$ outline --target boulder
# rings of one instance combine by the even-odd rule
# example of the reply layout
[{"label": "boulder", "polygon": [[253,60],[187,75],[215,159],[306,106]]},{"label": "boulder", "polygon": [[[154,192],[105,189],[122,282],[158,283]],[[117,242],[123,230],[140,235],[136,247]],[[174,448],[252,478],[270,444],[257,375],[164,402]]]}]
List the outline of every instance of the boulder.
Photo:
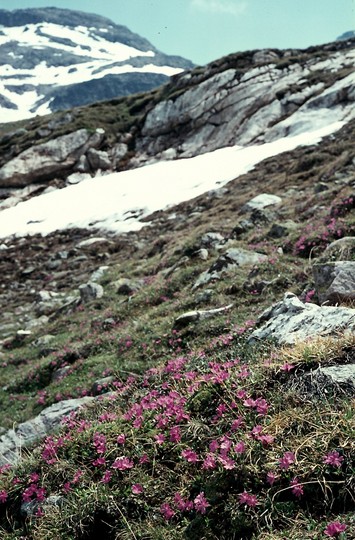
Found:
[{"label": "boulder", "polygon": [[250,337],[251,342],[263,339],[273,339],[282,344],[293,344],[297,342],[304,341],[317,337],[326,336],[335,336],[355,332],[355,309],[342,307],[320,306],[310,303],[304,303],[297,298],[293,293],[287,292],[283,300],[272,306],[262,313],[257,322],[260,327],[253,331]]},{"label": "boulder", "polygon": [[226,252],[221,255],[209,269],[201,274],[193,286],[193,289],[200,287],[214,280],[219,280],[225,272],[241,266],[257,264],[267,260],[267,256],[263,254],[246,250],[241,248],[229,248]]},{"label": "boulder", "polygon": [[116,293],[118,294],[125,295],[129,295],[133,294],[139,290],[140,290],[143,284],[142,280],[135,280],[127,278],[121,278],[113,283],[116,289]]},{"label": "boulder", "polygon": [[79,291],[82,303],[87,303],[95,299],[97,299],[103,297],[104,291],[102,286],[94,282],[89,282],[85,284],[81,284],[79,287]]},{"label": "boulder", "polygon": [[82,155],[91,147],[95,148],[100,145],[104,134],[104,130],[98,130],[92,134],[87,129],[82,129],[59,137],[44,143],[30,147],[8,162],[4,166],[0,168],[0,185],[14,187],[22,187],[36,182],[50,179],[70,171]]},{"label": "boulder", "polygon": [[292,232],[298,228],[298,226],[294,221],[290,220],[287,220],[283,222],[276,222],[272,225],[267,234],[268,237],[273,238],[281,238],[286,236],[291,232]]},{"label": "boulder", "polygon": [[326,396],[330,397],[335,394],[345,394],[348,396],[355,396],[355,363],[348,365],[334,365],[325,367],[321,367],[301,375],[290,380],[289,385],[295,390],[302,395],[312,399],[317,399],[318,397],[322,399]]},{"label": "boulder", "polygon": [[108,154],[106,151],[100,151],[90,147],[86,154],[89,164],[92,170],[95,171],[99,169],[104,170],[108,170],[112,168],[112,164]]},{"label": "boulder", "polygon": [[351,261],[337,261],[320,264],[315,264],[313,267],[313,275],[316,289],[319,301],[321,303],[335,304],[341,302],[347,302],[355,300],[355,262]]},{"label": "boulder", "polygon": [[63,418],[72,412],[91,402],[95,398],[91,397],[85,397],[81,398],[65,400],[54,404],[46,408],[36,417],[20,424],[16,428],[8,430],[7,432],[0,436],[0,466],[8,463],[13,464],[17,463],[21,456],[21,448],[28,446],[37,441],[43,438],[57,428],[60,424]]},{"label": "boulder", "polygon": [[220,233],[210,232],[206,232],[202,237],[200,242],[202,247],[209,248],[217,248],[223,244],[224,242],[224,238]]},{"label": "boulder", "polygon": [[272,194],[264,193],[258,195],[249,201],[245,205],[245,210],[257,210],[265,208],[269,206],[276,205],[280,204],[282,201],[281,197]]},{"label": "boulder", "polygon": [[355,237],[344,237],[330,243],[327,247],[323,255],[318,258],[326,261],[333,260],[350,260],[355,258]]}]

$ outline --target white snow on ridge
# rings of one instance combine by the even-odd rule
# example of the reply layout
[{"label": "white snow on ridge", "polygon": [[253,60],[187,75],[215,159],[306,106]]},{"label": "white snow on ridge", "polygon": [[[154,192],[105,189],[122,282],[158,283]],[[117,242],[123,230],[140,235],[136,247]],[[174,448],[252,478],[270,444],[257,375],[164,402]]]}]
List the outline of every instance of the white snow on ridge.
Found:
[{"label": "white snow on ridge", "polygon": [[328,126],[292,137],[286,137],[273,142],[257,146],[242,147],[236,146],[221,149],[192,158],[161,162],[136,169],[94,178],[72,186],[33,198],[14,207],[0,212],[0,238],[39,233],[45,235],[56,230],[66,229],[75,227],[100,229],[115,233],[137,230],[148,224],[140,221],[141,217],[191,199],[209,190],[221,187],[233,179],[251,170],[256,164],[265,159],[293,149],[298,146],[316,144],[324,137],[340,129],[346,122],[336,122]]}]

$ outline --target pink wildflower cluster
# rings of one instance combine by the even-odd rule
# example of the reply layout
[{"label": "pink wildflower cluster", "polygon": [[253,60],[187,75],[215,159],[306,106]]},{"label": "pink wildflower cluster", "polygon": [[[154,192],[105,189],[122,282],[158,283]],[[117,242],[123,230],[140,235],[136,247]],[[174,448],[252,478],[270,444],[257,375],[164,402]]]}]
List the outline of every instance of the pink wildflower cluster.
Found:
[{"label": "pink wildflower cluster", "polygon": [[347,526],[337,521],[328,524],[324,532],[325,535],[331,537],[337,537],[347,529]]},{"label": "pink wildflower cluster", "polygon": [[285,470],[289,469],[289,468],[295,461],[295,454],[292,452],[288,451],[284,453],[284,455],[280,458],[279,463],[279,465],[280,469]]},{"label": "pink wildflower cluster", "polygon": [[323,463],[333,466],[333,467],[340,468],[344,460],[344,456],[340,455],[338,451],[330,451],[323,459]]},{"label": "pink wildflower cluster", "polygon": [[[200,492],[194,499],[193,501],[187,499],[183,497],[180,493],[176,493],[173,501],[173,505],[167,503],[163,503],[160,508],[160,511],[165,520],[169,521],[171,519],[175,516],[177,511],[182,512],[188,512],[194,510],[198,513],[205,514],[207,509],[210,505],[205,496],[204,492]],[[173,509],[174,506],[176,510]]]},{"label": "pink wildflower cluster", "polygon": [[239,503],[250,507],[254,507],[258,504],[257,497],[254,495],[248,493],[248,492],[245,491],[239,495],[238,500],[239,498]]}]

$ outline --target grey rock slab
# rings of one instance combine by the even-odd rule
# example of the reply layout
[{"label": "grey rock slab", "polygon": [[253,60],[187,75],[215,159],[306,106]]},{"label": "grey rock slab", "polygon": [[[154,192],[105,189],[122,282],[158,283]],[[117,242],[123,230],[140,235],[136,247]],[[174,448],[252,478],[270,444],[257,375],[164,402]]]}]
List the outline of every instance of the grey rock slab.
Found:
[{"label": "grey rock slab", "polygon": [[249,201],[247,202],[245,206],[247,210],[257,210],[265,208],[273,205],[277,205],[282,202],[282,198],[276,195],[265,193],[258,195]]},{"label": "grey rock slab", "polygon": [[336,394],[341,394],[350,397],[355,396],[355,364],[345,365],[336,365],[325,367],[321,367],[309,372],[303,374],[299,377],[295,377],[289,381],[288,385],[304,396],[315,399],[327,397]]},{"label": "grey rock slab", "polygon": [[99,169],[103,170],[107,170],[112,168],[112,164],[108,154],[106,151],[100,151],[93,148],[89,148],[86,154],[91,169],[95,171]]},{"label": "grey rock slab", "polygon": [[319,301],[321,303],[335,304],[339,302],[355,300],[355,262],[351,261],[336,261],[327,263],[315,264],[313,267],[313,275],[316,289]]},{"label": "grey rock slab", "polygon": [[59,426],[63,418],[72,412],[93,401],[94,397],[84,397],[82,398],[65,400],[54,404],[46,408],[36,417],[20,424],[16,428],[8,430],[6,433],[0,436],[0,466],[8,463],[13,464],[17,463],[21,456],[21,449],[32,444],[36,441],[42,439],[54,430]]},{"label": "grey rock slab", "polygon": [[193,290],[209,283],[215,280],[220,280],[223,275],[223,273],[240,266],[258,264],[268,259],[266,255],[256,252],[254,252],[240,248],[230,248],[221,254],[212,266],[208,270],[201,273],[193,286]]},{"label": "grey rock slab", "polygon": [[325,306],[320,306],[309,303],[303,303],[297,296],[289,292],[285,294],[283,300],[272,306],[262,313],[257,322],[261,325],[250,336],[251,341],[266,339],[274,339],[281,344],[293,344],[297,342],[308,340],[316,337],[344,335],[344,333],[355,333],[355,309],[341,307]]}]

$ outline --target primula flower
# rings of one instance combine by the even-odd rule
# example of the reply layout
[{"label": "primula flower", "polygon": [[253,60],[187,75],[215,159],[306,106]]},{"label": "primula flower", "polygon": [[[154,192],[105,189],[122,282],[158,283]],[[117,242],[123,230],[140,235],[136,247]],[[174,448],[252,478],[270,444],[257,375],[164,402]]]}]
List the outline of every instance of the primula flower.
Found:
[{"label": "primula flower", "polygon": [[117,439],[117,444],[121,444],[121,445],[125,444],[126,438],[124,434],[120,434],[119,436],[118,434],[116,441]]},{"label": "primula flower", "polygon": [[181,432],[179,426],[173,426],[170,430],[169,435],[170,433],[170,441],[173,442],[179,442],[181,439]]},{"label": "primula flower", "polygon": [[198,461],[198,457],[197,455],[192,449],[188,448],[189,449],[186,449],[181,452],[181,456],[189,462],[194,463],[195,463]]},{"label": "primula flower", "polygon": [[205,497],[204,492],[202,492],[194,498],[194,506],[196,511],[202,514],[205,514],[206,512],[207,507],[211,506],[210,505]]},{"label": "primula flower", "polygon": [[163,434],[158,434],[154,436],[155,439],[157,444],[162,445],[165,441],[165,435]]},{"label": "primula flower", "polygon": [[0,491],[0,503],[5,503],[8,497],[8,495],[6,491],[5,490],[1,490],[3,491]]},{"label": "primula flower", "polygon": [[133,494],[138,495],[144,492],[143,487],[141,484],[137,483],[138,484],[133,484],[131,488]]},{"label": "primula flower", "polygon": [[102,483],[109,483],[112,477],[112,475],[111,471],[106,470],[101,480]]},{"label": "primula flower", "polygon": [[215,452],[219,448],[219,444],[217,440],[212,440],[209,445],[209,448],[211,452]]},{"label": "primula flower", "polygon": [[297,477],[296,477],[291,481],[290,485],[292,486],[292,492],[296,497],[300,498],[304,493],[303,487],[299,482]]},{"label": "primula flower", "polygon": [[277,478],[277,475],[272,471],[268,471],[267,475],[266,476],[266,480],[269,485],[273,485]]},{"label": "primula flower", "polygon": [[240,454],[244,453],[245,449],[245,443],[243,441],[239,441],[241,442],[236,443],[233,448],[235,453],[239,453]]},{"label": "primula flower", "polygon": [[345,531],[347,527],[345,524],[341,524],[340,522],[333,522],[329,523],[324,531],[324,535],[331,537],[336,537],[341,533]]},{"label": "primula flower", "polygon": [[174,496],[174,502],[178,510],[182,512],[187,511],[189,511],[193,509],[193,502],[183,498],[180,493],[177,492]]},{"label": "primula flower", "polygon": [[142,464],[149,463],[149,458],[147,454],[143,454],[139,459],[139,464]]},{"label": "primula flower", "polygon": [[250,494],[245,491],[239,495],[239,500],[240,504],[244,504],[251,507],[255,507],[258,503],[257,501],[257,497],[254,495]]},{"label": "primula flower", "polygon": [[332,451],[327,454],[323,459],[323,463],[330,465],[331,465],[338,468],[341,467],[343,460],[344,462],[344,457],[341,455],[336,451]]},{"label": "primula flower", "polygon": [[212,469],[216,468],[217,464],[216,460],[214,455],[210,453],[211,454],[207,454],[206,458],[205,458],[203,463],[202,466],[203,469]]},{"label": "primula flower", "polygon": [[295,455],[293,452],[287,451],[289,452],[285,452],[282,458],[280,458],[279,463],[279,467],[284,470],[287,470],[295,461]]},{"label": "primula flower", "polygon": [[164,518],[164,519],[168,521],[169,520],[176,514],[168,503],[163,503],[160,508],[160,511]]},{"label": "primula flower", "polygon": [[112,465],[112,468],[120,470],[126,470],[134,467],[134,465],[133,461],[126,457],[122,456],[123,457],[116,458],[116,459]]},{"label": "primula flower", "polygon": [[235,468],[235,461],[230,458],[226,456],[219,456],[219,460],[225,470],[231,470]]},{"label": "primula flower", "polygon": [[288,372],[294,369],[295,367],[296,366],[292,364],[288,364],[287,362],[281,366],[280,369],[283,371]]}]

